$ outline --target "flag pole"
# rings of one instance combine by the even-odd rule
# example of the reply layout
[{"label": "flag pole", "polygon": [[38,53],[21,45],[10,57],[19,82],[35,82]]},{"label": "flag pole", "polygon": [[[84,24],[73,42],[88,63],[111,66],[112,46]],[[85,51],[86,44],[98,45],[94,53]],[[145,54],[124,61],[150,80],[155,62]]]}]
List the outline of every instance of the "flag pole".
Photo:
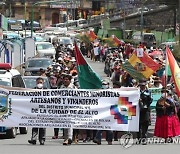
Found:
[{"label": "flag pole", "polygon": [[167,92],[166,94],[167,89],[167,85],[168,75],[168,62],[167,49],[168,46],[166,46],[165,59],[166,57],[165,64],[165,100],[167,97]]}]

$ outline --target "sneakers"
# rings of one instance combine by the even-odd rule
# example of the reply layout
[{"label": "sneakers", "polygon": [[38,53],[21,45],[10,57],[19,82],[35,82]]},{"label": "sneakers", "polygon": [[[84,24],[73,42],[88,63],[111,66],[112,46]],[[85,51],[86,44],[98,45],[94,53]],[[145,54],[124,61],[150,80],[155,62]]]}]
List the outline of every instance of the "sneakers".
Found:
[{"label": "sneakers", "polygon": [[36,144],[36,140],[28,140],[28,143],[35,145]]},{"label": "sneakers", "polygon": [[95,143],[98,145],[101,145],[101,141],[97,140],[99,139],[94,138],[93,141]]},{"label": "sneakers", "polygon": [[72,141],[71,139],[66,139],[63,143],[63,145],[71,145]]}]

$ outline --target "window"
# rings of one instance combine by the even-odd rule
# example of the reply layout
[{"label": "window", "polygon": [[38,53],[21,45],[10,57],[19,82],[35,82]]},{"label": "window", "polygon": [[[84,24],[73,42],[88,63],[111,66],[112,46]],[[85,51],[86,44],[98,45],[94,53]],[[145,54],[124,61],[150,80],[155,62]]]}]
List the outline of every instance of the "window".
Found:
[{"label": "window", "polygon": [[30,60],[28,64],[28,67],[44,67],[45,68],[49,66],[50,64],[51,66],[51,61],[49,60]]},{"label": "window", "polygon": [[15,87],[23,87],[24,89],[25,86],[22,78],[21,75],[16,75],[18,76],[14,76],[12,79],[12,86]]}]

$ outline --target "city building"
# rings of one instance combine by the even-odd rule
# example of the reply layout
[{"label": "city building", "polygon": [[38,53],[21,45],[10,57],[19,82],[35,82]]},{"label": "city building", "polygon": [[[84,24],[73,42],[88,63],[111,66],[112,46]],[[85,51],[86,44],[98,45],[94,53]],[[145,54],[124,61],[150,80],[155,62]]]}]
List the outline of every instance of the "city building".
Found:
[{"label": "city building", "polygon": [[[108,13],[108,14],[119,8],[123,8],[119,6],[121,5],[123,1],[119,0],[59,0],[59,2],[56,1],[58,0],[53,0],[56,2],[50,2],[46,0],[38,0],[40,1],[34,0],[3,0],[0,4],[0,13],[11,19],[22,19],[31,20],[32,16],[33,16],[34,21],[40,22],[41,26],[43,27],[62,22],[64,22],[68,19],[69,20],[73,20],[77,19],[82,18],[86,19],[93,15],[96,15]],[[32,11],[33,8],[33,13]]]}]

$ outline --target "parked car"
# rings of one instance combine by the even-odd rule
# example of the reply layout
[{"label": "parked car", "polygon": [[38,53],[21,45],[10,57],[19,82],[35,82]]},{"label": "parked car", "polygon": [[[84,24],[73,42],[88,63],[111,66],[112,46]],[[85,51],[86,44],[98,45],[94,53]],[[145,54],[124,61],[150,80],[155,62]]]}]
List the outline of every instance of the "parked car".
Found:
[{"label": "parked car", "polygon": [[58,40],[59,44],[62,44],[68,48],[72,50],[73,50],[74,47],[72,39],[69,37],[58,37]]},{"label": "parked car", "polygon": [[55,58],[56,51],[52,43],[48,42],[36,42],[35,44],[36,48],[35,51],[35,55],[38,55],[40,57],[49,57],[53,56]]},{"label": "parked car", "polygon": [[[3,86],[14,87],[18,87],[25,88],[25,85],[21,75],[18,70],[14,69],[12,69],[10,64],[8,63],[0,63],[0,85]],[[20,134],[27,134],[27,128],[25,127],[19,127],[21,128],[13,127],[1,127],[0,125],[0,134],[4,134],[9,138],[15,138],[17,134],[17,131],[19,128]],[[6,109],[4,105],[0,104],[0,112],[4,112]]]},{"label": "parked car", "polygon": [[25,76],[30,75],[28,76],[32,75],[30,76],[37,76],[41,74],[39,74],[40,68],[41,68],[45,70],[46,70],[48,66],[52,65],[53,62],[52,59],[46,57],[43,57],[39,58],[30,58],[28,59],[23,67],[25,70],[24,69],[24,74]]},{"label": "parked car", "polygon": [[25,85],[26,88],[31,88],[32,90],[35,86],[36,88],[36,79],[39,77],[43,78],[44,80],[44,87],[46,87],[48,89],[52,88],[50,86],[50,85],[48,77],[40,76],[24,76],[21,78],[23,78]]}]

